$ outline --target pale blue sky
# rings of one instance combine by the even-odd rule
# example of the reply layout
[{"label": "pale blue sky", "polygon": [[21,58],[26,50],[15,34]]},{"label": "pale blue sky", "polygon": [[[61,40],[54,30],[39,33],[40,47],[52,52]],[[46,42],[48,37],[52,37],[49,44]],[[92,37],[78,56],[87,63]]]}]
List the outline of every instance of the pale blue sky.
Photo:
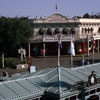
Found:
[{"label": "pale blue sky", "polygon": [[40,17],[45,15],[45,13],[48,17],[49,16],[56,13],[56,9],[55,7],[57,3],[58,7],[58,11],[57,12],[61,14],[67,16],[68,14],[71,18],[72,17],[77,14],[78,16],[82,16],[83,14],[87,12],[87,13],[92,14],[93,11],[94,14],[100,12],[100,0],[0,0],[0,16],[13,17],[19,16],[17,17],[25,16],[29,16],[29,18],[34,18],[37,14]]}]

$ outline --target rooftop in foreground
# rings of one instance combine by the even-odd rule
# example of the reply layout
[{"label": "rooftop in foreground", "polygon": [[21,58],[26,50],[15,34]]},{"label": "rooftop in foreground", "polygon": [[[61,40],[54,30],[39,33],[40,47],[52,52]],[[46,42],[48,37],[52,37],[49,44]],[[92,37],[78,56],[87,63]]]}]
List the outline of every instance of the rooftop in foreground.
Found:
[{"label": "rooftop in foreground", "polygon": [[[7,81],[0,82],[0,100],[20,100],[25,99],[23,100],[29,99],[40,98],[45,95],[51,96],[55,98],[55,99],[52,100],[65,100],[64,98],[70,97],[74,95],[76,95],[83,91],[83,90],[86,91],[86,92],[91,90],[100,88],[100,63],[95,64],[89,65],[82,67],[84,66],[81,66],[77,68],[66,68],[59,66],[59,67],[57,66],[53,68],[49,68],[42,70],[36,71],[38,72],[23,74],[25,75],[20,74],[14,75],[16,76],[9,77]],[[89,81],[89,77],[91,74],[91,72],[95,72],[93,74],[95,78]],[[98,93],[100,94],[99,91]],[[94,79],[94,83],[93,81]]]}]

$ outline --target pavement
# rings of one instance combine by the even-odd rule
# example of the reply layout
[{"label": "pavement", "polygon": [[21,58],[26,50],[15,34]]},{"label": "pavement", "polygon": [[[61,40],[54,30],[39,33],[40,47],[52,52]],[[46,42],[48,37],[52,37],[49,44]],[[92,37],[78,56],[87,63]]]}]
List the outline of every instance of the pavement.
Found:
[{"label": "pavement", "polygon": [[[32,62],[31,66],[36,66],[36,70],[37,70],[48,68],[55,67],[59,64],[57,63],[58,61],[58,57],[56,56],[48,56],[44,57],[41,56],[37,57],[32,57]],[[71,66],[71,56],[69,55],[61,55],[60,58],[60,66],[67,68],[70,68]],[[83,58],[83,55],[82,54],[78,54],[78,55],[73,56],[73,68],[77,67],[82,66],[82,63],[81,62]],[[5,71],[7,71],[9,75],[16,73],[21,73],[19,72],[23,73],[21,72],[25,73],[23,72],[28,72],[28,69],[1,69],[0,72],[0,76],[2,76],[2,72]],[[91,52],[89,56],[88,57],[86,53],[84,56],[85,61],[88,60],[90,64],[93,64],[93,56]],[[99,63],[100,61],[100,53],[95,53],[94,58],[94,60],[95,58],[94,63]]]},{"label": "pavement", "polygon": [[[36,66],[37,71],[39,69],[43,69],[51,67],[55,67],[59,64],[57,63],[58,61],[58,57],[56,56],[48,56],[44,57],[33,57],[32,60],[32,66]],[[60,65],[63,67],[70,68],[71,66],[71,56],[69,55],[62,55],[64,56],[60,56]],[[73,67],[83,66],[82,65],[83,54],[79,54],[75,56],[73,56]],[[89,61],[89,64],[93,64],[93,56],[91,52],[89,56],[88,57],[86,53],[84,56],[85,62],[85,65],[87,60]],[[94,58],[94,63],[96,63],[100,62],[100,53],[95,53]]]}]

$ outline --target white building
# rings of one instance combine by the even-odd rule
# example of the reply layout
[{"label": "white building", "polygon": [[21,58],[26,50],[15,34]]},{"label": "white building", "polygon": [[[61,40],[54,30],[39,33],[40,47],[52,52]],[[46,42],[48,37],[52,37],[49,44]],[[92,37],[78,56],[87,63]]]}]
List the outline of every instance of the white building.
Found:
[{"label": "white building", "polygon": [[[55,14],[48,17],[44,17],[38,18],[39,17],[34,18],[33,23],[34,30],[34,34],[32,38],[30,39],[29,48],[30,51],[29,52],[31,51],[31,55],[34,55],[34,54],[38,55],[42,55],[42,50],[45,49],[46,56],[47,55],[56,55],[57,53],[57,35],[59,32],[62,36],[61,40],[62,40],[63,49],[61,49],[61,54],[64,55],[68,54],[69,44],[72,35],[75,45],[75,50],[78,54],[81,51],[82,47],[81,42],[83,38],[85,41],[86,52],[87,52],[89,56],[89,50],[93,49],[92,48],[92,44],[91,42],[94,38],[96,47],[95,49],[98,53],[100,49],[99,45],[100,37],[100,19],[80,18],[79,19],[76,15],[74,18],[67,18],[67,17],[60,14]],[[88,48],[90,49],[87,49]],[[36,51],[38,52],[35,52]],[[33,54],[32,53],[33,51]]]}]

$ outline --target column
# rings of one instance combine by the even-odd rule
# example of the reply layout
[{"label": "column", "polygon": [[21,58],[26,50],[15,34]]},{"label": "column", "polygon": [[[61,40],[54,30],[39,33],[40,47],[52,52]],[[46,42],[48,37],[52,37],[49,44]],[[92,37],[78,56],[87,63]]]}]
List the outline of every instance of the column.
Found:
[{"label": "column", "polygon": [[4,69],[4,52],[2,52],[2,66]]},{"label": "column", "polygon": [[87,48],[88,50],[87,54],[89,57],[89,38],[88,40]]},{"label": "column", "polygon": [[98,41],[98,54],[99,52],[99,44],[100,46],[99,42],[99,38]]},{"label": "column", "polygon": [[42,50],[43,54],[43,57],[45,57],[45,51],[46,53],[45,46],[45,41],[43,44],[43,52]]},{"label": "column", "polygon": [[28,45],[29,55],[30,58],[30,42]]}]

